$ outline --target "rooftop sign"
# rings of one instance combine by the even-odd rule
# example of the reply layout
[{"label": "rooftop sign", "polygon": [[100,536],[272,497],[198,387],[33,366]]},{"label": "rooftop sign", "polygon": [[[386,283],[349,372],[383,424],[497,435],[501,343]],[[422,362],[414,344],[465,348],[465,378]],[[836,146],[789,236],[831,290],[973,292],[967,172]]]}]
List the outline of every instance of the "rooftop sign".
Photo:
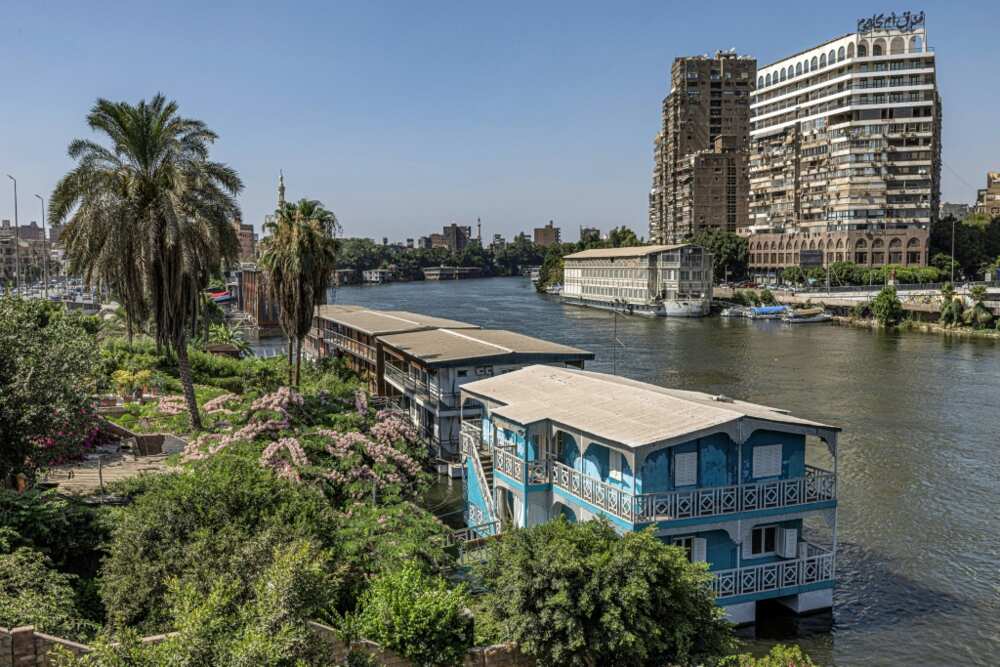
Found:
[{"label": "rooftop sign", "polygon": [[913,13],[907,11],[900,14],[892,13],[888,15],[882,14],[875,15],[869,18],[862,18],[857,21],[857,33],[864,34],[881,31],[897,30],[903,32],[910,32],[919,27],[923,26],[925,22],[925,12]]}]

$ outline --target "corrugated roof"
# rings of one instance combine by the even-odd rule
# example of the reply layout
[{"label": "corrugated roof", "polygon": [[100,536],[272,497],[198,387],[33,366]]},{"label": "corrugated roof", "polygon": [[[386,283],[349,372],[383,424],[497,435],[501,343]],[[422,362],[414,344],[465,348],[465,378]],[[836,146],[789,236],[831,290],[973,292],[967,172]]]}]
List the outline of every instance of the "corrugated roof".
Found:
[{"label": "corrugated roof", "polygon": [[384,345],[394,348],[429,365],[452,365],[459,361],[509,358],[513,362],[520,361],[526,363],[545,359],[559,360],[594,359],[594,354],[588,351],[528,336],[506,330],[471,330],[436,329],[414,332],[385,335],[380,338]]},{"label": "corrugated roof", "polygon": [[674,245],[652,245],[616,248],[601,248],[586,250],[564,256],[564,259],[585,259],[619,257],[638,257],[681,248],[692,244],[676,244]]},{"label": "corrugated roof", "polygon": [[323,305],[317,307],[317,315],[321,318],[355,329],[369,335],[379,335],[439,328],[466,329],[479,329],[478,325],[404,311],[373,310],[354,305],[344,304],[342,305]]},{"label": "corrugated roof", "polygon": [[677,441],[691,434],[731,423],[746,417],[794,426],[838,430],[834,427],[791,416],[787,412],[761,405],[729,399],[720,400],[708,394],[670,389],[610,375],[567,368],[534,365],[509,373],[463,385],[464,391],[502,405],[491,413],[523,425],[549,419],[600,439],[634,448],[666,441]]}]

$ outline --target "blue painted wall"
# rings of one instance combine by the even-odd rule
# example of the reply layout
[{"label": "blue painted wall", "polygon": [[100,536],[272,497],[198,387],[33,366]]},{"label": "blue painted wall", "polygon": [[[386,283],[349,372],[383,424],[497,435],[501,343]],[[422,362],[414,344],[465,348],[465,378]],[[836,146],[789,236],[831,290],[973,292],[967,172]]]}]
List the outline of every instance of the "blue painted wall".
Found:
[{"label": "blue painted wall", "polygon": [[591,443],[586,450],[582,464],[582,471],[589,476],[603,480],[607,480],[609,473],[609,449],[602,445]]},{"label": "blue painted wall", "polygon": [[759,430],[754,432],[744,444],[743,453],[742,478],[743,483],[760,481],[752,477],[753,453],[752,449],[756,446],[782,444],[782,478],[802,477],[805,473],[805,435],[766,430]]},{"label": "blue painted wall", "polygon": [[467,458],[465,466],[465,493],[467,505],[475,505],[481,510],[484,516],[488,516],[487,505],[486,501],[484,497],[484,493],[489,493],[489,489],[485,490],[480,487],[479,481],[475,472],[475,468],[471,458]]}]

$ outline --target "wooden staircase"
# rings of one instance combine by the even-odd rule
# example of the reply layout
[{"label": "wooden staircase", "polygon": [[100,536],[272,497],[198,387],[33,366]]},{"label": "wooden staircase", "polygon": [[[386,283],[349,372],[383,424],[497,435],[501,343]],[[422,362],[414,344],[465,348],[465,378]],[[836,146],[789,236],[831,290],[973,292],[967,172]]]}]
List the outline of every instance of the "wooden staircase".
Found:
[{"label": "wooden staircase", "polygon": [[479,458],[487,487],[486,492],[492,492],[494,484],[494,469],[492,453],[489,449],[479,451]]}]

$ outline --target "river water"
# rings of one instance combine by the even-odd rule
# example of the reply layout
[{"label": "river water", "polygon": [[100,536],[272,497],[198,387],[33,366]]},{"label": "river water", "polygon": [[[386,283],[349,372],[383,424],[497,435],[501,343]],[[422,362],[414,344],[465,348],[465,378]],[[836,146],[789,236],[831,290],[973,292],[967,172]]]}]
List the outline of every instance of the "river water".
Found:
[{"label": "river water", "polygon": [[796,640],[818,663],[826,665],[1000,665],[1000,346],[992,341],[961,340],[920,333],[889,334],[828,324],[794,326],[744,320],[614,318],[607,312],[563,305],[554,297],[536,295],[527,279],[514,278],[342,288],[333,293],[336,302],[412,311],[508,329],[593,351],[597,357],[587,367],[661,385],[723,394],[792,410],[794,414],[843,427],[839,463],[838,583],[834,614],[758,625],[755,630],[758,649],[775,640]]}]

